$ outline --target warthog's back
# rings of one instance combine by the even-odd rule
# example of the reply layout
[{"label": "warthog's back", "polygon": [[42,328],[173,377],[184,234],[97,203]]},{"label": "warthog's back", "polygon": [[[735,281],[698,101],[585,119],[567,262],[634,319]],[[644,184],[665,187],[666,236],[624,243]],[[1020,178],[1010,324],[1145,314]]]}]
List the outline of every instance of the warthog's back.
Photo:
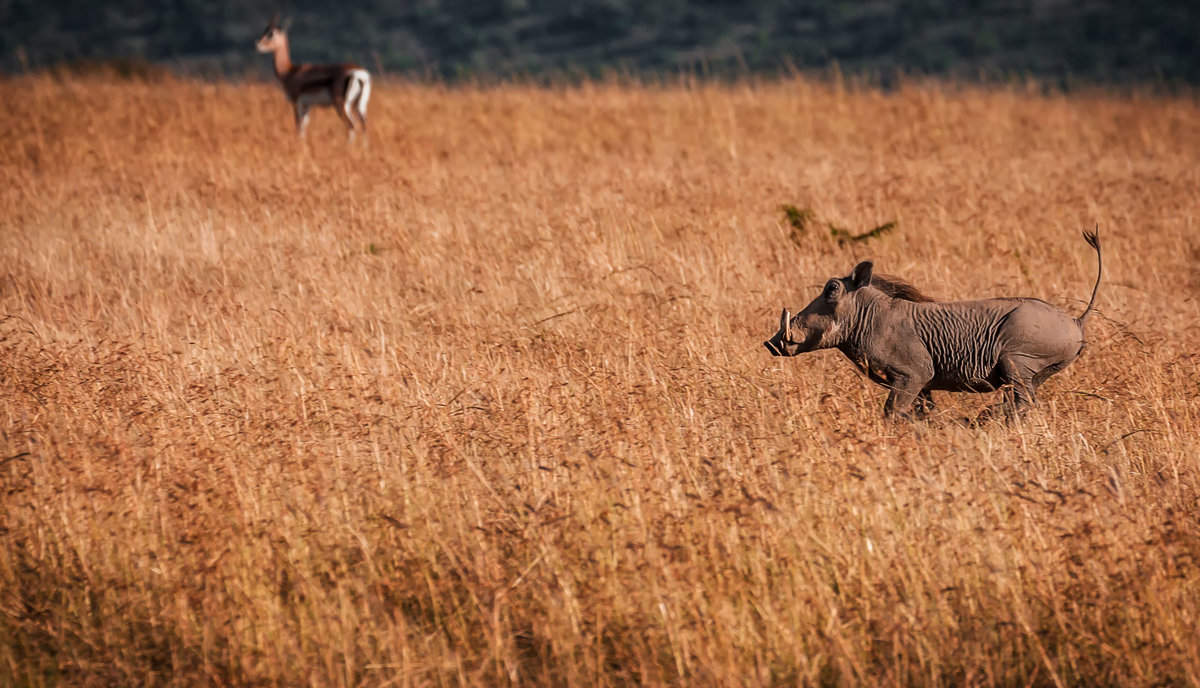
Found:
[{"label": "warthog's back", "polygon": [[999,298],[993,299],[940,303],[912,304],[913,325],[917,335],[929,353],[934,368],[930,388],[951,391],[990,391],[1004,384],[1005,376],[999,365],[1003,358],[1034,359],[1047,365],[1060,362],[1064,365],[1076,356],[1082,344],[1082,332],[1071,317],[1040,300],[1024,298]]}]

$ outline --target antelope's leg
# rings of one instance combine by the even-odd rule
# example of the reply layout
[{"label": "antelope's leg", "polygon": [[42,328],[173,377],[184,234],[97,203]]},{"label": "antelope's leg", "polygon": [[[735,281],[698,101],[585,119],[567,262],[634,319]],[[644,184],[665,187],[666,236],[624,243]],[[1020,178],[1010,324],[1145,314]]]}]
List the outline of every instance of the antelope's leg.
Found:
[{"label": "antelope's leg", "polygon": [[351,105],[355,111],[364,136],[367,134],[367,125],[366,114],[371,91],[371,80],[369,74],[364,73],[359,79],[359,83],[360,87],[355,94],[353,99]]},{"label": "antelope's leg", "polygon": [[356,105],[356,113],[364,134],[365,135],[367,131],[366,108],[362,101],[361,95]]},{"label": "antelope's leg", "polygon": [[356,126],[349,112],[351,107],[350,101],[343,97],[333,97],[333,105],[340,118],[347,127],[349,140],[353,142]]},{"label": "antelope's leg", "polygon": [[309,116],[307,105],[297,101],[294,105],[294,111],[298,137],[302,139],[304,138]]}]

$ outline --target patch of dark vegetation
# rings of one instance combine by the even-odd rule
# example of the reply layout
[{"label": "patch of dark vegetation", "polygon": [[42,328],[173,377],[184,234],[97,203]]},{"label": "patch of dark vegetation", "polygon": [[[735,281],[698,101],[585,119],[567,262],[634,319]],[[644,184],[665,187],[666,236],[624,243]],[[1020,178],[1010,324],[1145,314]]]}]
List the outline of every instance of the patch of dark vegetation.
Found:
[{"label": "patch of dark vegetation", "polygon": [[785,219],[791,228],[789,235],[790,240],[799,247],[803,242],[803,237],[807,230],[809,224],[815,218],[815,214],[812,209],[807,207],[800,209],[793,205],[789,204],[784,204],[781,208],[785,215]]},{"label": "patch of dark vegetation", "polygon": [[[780,207],[784,214],[784,220],[790,226],[789,239],[799,247],[803,246],[805,236],[815,220],[816,214],[810,207],[799,208],[791,204],[785,204]],[[857,242],[863,242],[881,237],[893,231],[898,226],[898,221],[892,220],[861,233],[855,233],[831,223],[826,223],[832,238],[836,240],[839,246]]]},{"label": "patch of dark vegetation", "polygon": [[[1145,3],[1095,2],[1019,2],[992,0],[968,3],[887,0],[859,4],[842,0],[716,2],[696,0],[652,4],[633,0],[579,0],[575,2],[483,2],[362,0],[347,11],[343,3],[314,0],[289,4],[298,34],[321,37],[296,48],[305,60],[316,62],[358,61],[378,72],[468,82],[480,78],[561,75],[568,80],[602,77],[611,71],[655,77],[682,73],[720,79],[792,75],[797,71],[819,74],[832,69],[892,90],[914,77],[931,76],[1009,84],[1033,77],[1058,92],[1095,84],[1147,85],[1168,89],[1200,84],[1200,52],[1193,49],[1200,4],[1183,0]],[[231,75],[263,69],[263,60],[251,48],[275,3],[192,2],[160,3],[71,3],[69,12],[58,3],[8,2],[0,31],[0,71],[17,72],[74,59],[137,55],[191,74],[217,69]]]},{"label": "patch of dark vegetation", "polygon": [[117,57],[113,58],[86,58],[73,60],[56,65],[51,71],[57,78],[70,78],[91,77],[108,78],[124,81],[147,82],[159,82],[168,78],[171,74],[169,70],[160,64],[156,64],[140,57]]},{"label": "patch of dark vegetation", "polygon": [[829,223],[829,228],[832,236],[836,239],[839,245],[843,245],[852,242],[861,242],[880,237],[894,230],[898,223],[895,219],[858,234],[853,234],[845,229]]}]

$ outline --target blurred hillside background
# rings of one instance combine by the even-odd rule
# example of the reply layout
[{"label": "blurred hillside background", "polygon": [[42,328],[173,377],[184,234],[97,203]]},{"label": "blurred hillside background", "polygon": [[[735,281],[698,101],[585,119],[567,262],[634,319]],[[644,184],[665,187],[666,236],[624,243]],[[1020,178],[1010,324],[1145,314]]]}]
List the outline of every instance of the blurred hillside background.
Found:
[{"label": "blurred hillside background", "polygon": [[[1065,86],[1075,82],[1200,84],[1200,3],[1195,0],[811,0],[804,2],[777,0],[359,0],[352,2],[302,0],[280,6],[293,20],[293,56],[304,61],[357,61],[379,72],[453,80],[476,76],[600,75],[610,71],[637,74],[669,74],[681,71],[719,76],[837,68],[887,83],[898,74],[930,74],[991,81],[1032,76]],[[82,66],[114,59],[134,70],[153,62],[186,73],[216,76],[266,75],[269,63],[251,47],[276,4],[264,2],[193,0],[150,2],[130,0],[0,0],[0,68],[9,73],[67,62]]]}]

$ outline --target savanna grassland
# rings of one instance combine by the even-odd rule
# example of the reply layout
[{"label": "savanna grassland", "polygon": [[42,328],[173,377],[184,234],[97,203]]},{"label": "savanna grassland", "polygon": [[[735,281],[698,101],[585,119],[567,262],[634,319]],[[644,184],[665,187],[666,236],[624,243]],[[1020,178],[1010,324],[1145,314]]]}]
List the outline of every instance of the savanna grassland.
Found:
[{"label": "savanna grassland", "polygon": [[[456,88],[379,81],[373,93],[370,148],[348,147],[333,112],[315,111],[307,145],[296,142],[284,97],[273,86],[25,77],[8,80],[0,135],[0,685],[982,685],[1197,685],[1200,674],[1200,163],[1200,105],[1196,99],[911,85],[891,94],[800,79],[777,84]],[[784,305],[797,310],[862,258],[945,299],[1027,294],[1079,314],[1095,280],[1096,260],[1079,231],[1100,225],[1106,271],[1084,355],[1041,388],[1039,406],[1016,424],[967,425],[994,397],[941,394],[934,419],[911,425],[882,419],[884,394],[835,352],[772,359],[763,347]],[[861,231],[894,219],[895,231],[839,246],[827,225]],[[785,222],[782,204],[813,209],[803,232]]]}]

